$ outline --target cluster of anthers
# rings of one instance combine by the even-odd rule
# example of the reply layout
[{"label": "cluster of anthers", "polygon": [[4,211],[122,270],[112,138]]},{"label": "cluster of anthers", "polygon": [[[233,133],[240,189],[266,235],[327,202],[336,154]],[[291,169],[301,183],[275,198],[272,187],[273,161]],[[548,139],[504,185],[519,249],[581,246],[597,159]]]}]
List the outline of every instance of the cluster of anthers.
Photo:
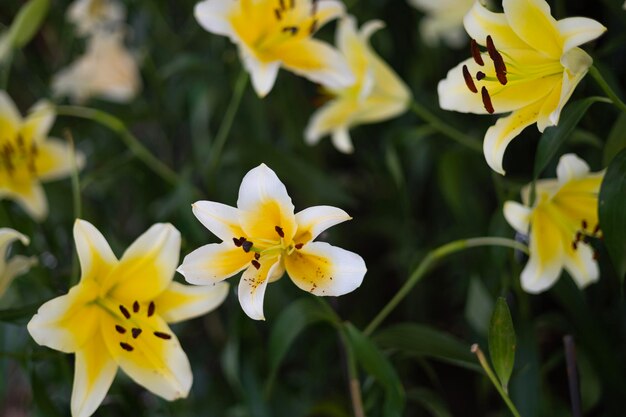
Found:
[{"label": "cluster of anthers", "polygon": [[256,240],[268,246],[261,249],[262,248],[255,247],[254,243],[245,237],[233,238],[233,241],[236,247],[241,247],[245,253],[254,252],[254,259],[250,262],[257,270],[261,268],[260,258],[264,255],[269,254],[276,251],[281,252],[285,251],[288,255],[292,254],[294,250],[298,250],[302,248],[304,244],[302,243],[294,244],[293,242],[287,245],[284,243],[284,230],[279,226],[275,226],[275,230],[281,240],[277,241],[272,241],[265,239]]},{"label": "cluster of anthers", "polygon": [[2,167],[9,177],[13,177],[16,171],[25,166],[27,172],[32,176],[36,175],[36,167],[35,160],[38,154],[38,147],[34,142],[29,146],[26,145],[24,138],[18,134],[15,144],[9,140],[5,140],[0,149],[0,159]]},{"label": "cluster of anthers", "polygon": [[[274,15],[277,21],[289,20],[287,15],[296,8],[296,0],[278,0],[278,7],[274,9]],[[312,0],[310,14],[312,21],[309,27],[309,34],[313,34],[318,28],[318,19],[316,18],[318,5],[318,0]],[[300,31],[300,27],[296,24],[290,24],[282,27],[281,32],[284,33],[289,33],[293,36],[296,36]]]},{"label": "cluster of anthers", "polygon": [[[574,238],[572,241],[572,249],[576,251],[580,243],[589,244],[592,238],[603,240],[603,236],[600,229],[600,225],[598,224],[592,229],[589,228],[589,224],[586,220],[582,220],[581,225],[581,229],[577,230]],[[597,259],[598,255],[598,252],[594,250],[594,259]]]},{"label": "cluster of anthers", "polygon": [[[119,310],[126,320],[131,323],[130,333],[129,334],[127,328],[119,324],[114,325],[116,332],[124,336],[124,340],[119,343],[120,347],[127,352],[132,352],[134,349],[133,345],[129,343],[138,338],[143,332],[143,330],[136,321],[132,319],[132,316],[140,313],[140,305],[138,301],[135,301],[132,306],[132,313],[122,304],[119,305]],[[154,330],[152,334],[159,339],[168,340],[172,339],[171,335],[167,333]],[[148,306],[146,315],[149,318],[155,314],[156,308],[155,302],[151,301]]]},{"label": "cluster of anthers", "polygon": [[[507,68],[503,58],[496,48],[490,34],[486,39],[487,52],[494,65],[496,77],[499,83],[503,86],[507,84]],[[473,78],[470,73],[467,65],[463,65],[462,71],[465,82],[469,90],[473,93],[479,93]],[[481,90],[481,95],[484,106],[487,112],[491,114],[495,112],[489,93],[486,87],[482,85]],[[485,64],[477,43],[474,39],[471,39],[471,51],[474,61],[482,68]],[[488,77],[481,71],[477,71],[475,78],[478,82]]]}]

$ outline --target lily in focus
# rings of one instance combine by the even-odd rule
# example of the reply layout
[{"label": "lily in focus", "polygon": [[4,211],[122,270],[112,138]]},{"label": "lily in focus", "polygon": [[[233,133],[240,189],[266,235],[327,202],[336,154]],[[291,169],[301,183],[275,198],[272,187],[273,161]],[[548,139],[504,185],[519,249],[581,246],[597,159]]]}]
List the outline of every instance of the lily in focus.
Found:
[{"label": "lily in focus", "polygon": [[460,47],[467,42],[467,36],[463,28],[463,21],[464,17],[476,0],[409,0],[410,4],[427,15],[420,22],[420,34],[425,43],[432,47],[436,46],[441,39],[448,45],[452,47]]},{"label": "lily in focus", "polygon": [[[47,137],[49,131],[55,120],[54,108],[49,103],[43,102],[36,104],[25,118],[21,116],[12,100],[4,91],[0,91],[0,131],[2,135],[0,139],[0,198],[6,198],[14,200],[33,218],[38,221],[44,220],[48,212],[48,206],[41,182],[49,181],[69,176],[73,169],[71,147],[63,141]],[[76,154],[76,163],[79,169],[85,163],[82,154]]]},{"label": "lily in focus", "polygon": [[310,144],[315,144],[324,136],[330,134],[335,147],[342,152],[350,153],[354,150],[348,130],[355,125],[381,121],[400,115],[407,110],[411,95],[409,89],[388,65],[374,52],[369,44],[370,36],[385,25],[380,21],[371,21],[364,24],[359,32],[354,17],[348,16],[340,21],[337,33],[337,44],[341,52],[345,57],[356,79],[355,83],[349,87],[325,89],[334,98],[314,114],[309,122],[305,132],[306,141]]},{"label": "lily in focus", "polygon": [[561,157],[557,169],[557,180],[540,180],[536,182],[536,198],[533,207],[529,207],[530,185],[522,190],[522,204],[508,200],[504,206],[504,214],[507,221],[516,231],[525,235],[530,234],[530,258],[521,275],[521,288],[530,293],[537,293],[547,290],[556,282],[564,267],[580,288],[584,287],[598,280],[599,272],[594,250],[590,244],[591,239],[602,237],[598,217],[598,196],[604,172],[591,173],[588,164],[573,154],[566,154]]},{"label": "lily in focus", "polygon": [[263,97],[271,91],[281,66],[290,71],[326,86],[337,88],[348,86],[355,81],[345,60],[337,50],[325,43],[312,38],[313,34],[326,23],[344,14],[344,7],[341,2],[334,0],[204,0],[195,6],[195,16],[200,25],[209,32],[228,37],[237,45],[244,65],[251,76],[253,85],[259,97]]},{"label": "lily in focus", "polygon": [[294,283],[303,290],[319,296],[338,296],[351,292],[360,286],[366,272],[365,262],[359,255],[314,239],[325,230],[335,225],[351,219],[343,210],[329,206],[316,206],[294,213],[294,207],[285,187],[270,168],[263,164],[248,172],[242,181],[236,208],[215,202],[200,201],[193,204],[193,212],[206,228],[223,241],[218,244],[210,244],[203,246],[186,256],[178,270],[188,282],[201,285],[214,285],[244,270],[238,289],[239,301],[245,313],[254,320],[264,320],[263,305],[264,296],[268,283],[278,280],[286,272]]},{"label": "lily in focus", "polygon": [[[507,145],[527,126],[536,123],[540,133],[548,126],[557,126],[562,109],[592,64],[592,58],[577,46],[595,39],[604,33],[606,28],[595,20],[582,17],[567,18],[558,21],[551,16],[548,4],[543,0],[503,0],[504,13],[493,13],[477,2],[464,19],[464,27],[472,39],[471,46],[472,57],[452,69],[438,85],[439,102],[442,109],[478,114],[511,113],[501,118],[487,130],[483,145],[486,161],[493,170],[504,175],[503,158]],[[480,52],[479,45],[486,48],[487,52]]]},{"label": "lily in focus", "polygon": [[227,295],[228,285],[223,284],[207,287],[186,286],[172,281],[179,258],[181,234],[171,224],[155,224],[136,240],[118,260],[102,235],[94,226],[84,220],[76,220],[74,227],[74,237],[82,272],[81,281],[66,294],[44,303],[28,324],[28,330],[37,343],[67,353],[75,353],[75,369],[71,405],[72,417],[87,417],[94,413],[104,398],[119,367],[134,381],[167,400],[187,397],[192,383],[192,374],[189,362],[176,337],[167,325],[201,315],[219,306]]},{"label": "lily in focus", "polygon": [[11,284],[14,278],[25,273],[37,262],[36,258],[19,255],[12,256],[10,259],[6,259],[7,253],[9,248],[12,243],[18,240],[25,245],[29,245],[29,238],[13,229],[9,228],[0,228],[0,298],[2,298]]}]

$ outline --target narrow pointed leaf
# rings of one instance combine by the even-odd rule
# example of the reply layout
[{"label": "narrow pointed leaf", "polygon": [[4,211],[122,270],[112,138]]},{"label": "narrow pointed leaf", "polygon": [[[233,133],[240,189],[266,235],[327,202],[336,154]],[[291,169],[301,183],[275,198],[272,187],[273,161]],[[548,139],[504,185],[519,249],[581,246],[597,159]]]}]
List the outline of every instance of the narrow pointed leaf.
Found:
[{"label": "narrow pointed leaf", "polygon": [[11,41],[13,48],[21,48],[28,43],[39,29],[43,20],[47,14],[50,4],[49,0],[31,0],[22,7],[11,25],[10,32]]},{"label": "narrow pointed leaf", "polygon": [[499,297],[495,305],[490,324],[488,341],[490,354],[493,367],[503,388],[507,390],[509,380],[512,373],[515,359],[516,337],[510,312],[507,304],[504,298]]}]

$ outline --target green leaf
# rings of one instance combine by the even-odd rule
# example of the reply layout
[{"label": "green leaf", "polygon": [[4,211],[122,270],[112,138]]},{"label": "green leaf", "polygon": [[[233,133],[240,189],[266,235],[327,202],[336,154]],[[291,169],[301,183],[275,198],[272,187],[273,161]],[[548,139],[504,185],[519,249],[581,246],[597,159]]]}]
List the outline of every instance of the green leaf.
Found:
[{"label": "green leaf", "polygon": [[626,114],[621,113],[620,116],[614,124],[608,137],[604,149],[603,162],[603,166],[608,166],[612,160],[621,150],[626,148]]},{"label": "green leaf", "polygon": [[326,309],[324,309],[322,304],[309,297],[298,300],[289,305],[280,315],[277,319],[271,331],[269,339],[269,362],[270,374],[266,383],[266,391],[270,391],[279,367],[292,344],[295,340],[308,326],[321,321],[335,322],[334,315]]},{"label": "green leaf", "polygon": [[534,179],[537,179],[557,153],[559,149],[572,133],[582,117],[593,103],[600,101],[604,101],[607,99],[600,97],[590,97],[572,103],[566,106],[563,111],[557,126],[547,128],[541,137],[538,145],[533,174]]},{"label": "green leaf", "polygon": [[515,359],[516,337],[510,312],[506,301],[503,297],[499,297],[496,303],[491,319],[488,338],[490,355],[493,367],[505,391],[507,390],[509,380],[512,373]]},{"label": "green leaf", "polygon": [[620,280],[623,282],[626,274],[626,211],[625,207],[626,195],[626,148],[616,156],[608,167],[601,186],[599,198],[599,218],[605,244],[610,255]]},{"label": "green leaf", "polygon": [[31,0],[23,6],[14,20],[11,26],[9,34],[13,48],[17,49],[21,48],[29,42],[38,30],[43,20],[47,14],[50,4],[49,0]]},{"label": "green leaf", "polygon": [[31,318],[37,311],[37,310],[42,303],[39,303],[17,308],[12,309],[0,310],[0,322],[5,322],[9,323],[20,324]]},{"label": "green leaf", "polygon": [[474,330],[483,336],[487,334],[488,330],[488,325],[493,308],[493,299],[479,277],[472,277],[470,281],[465,310],[465,317]]},{"label": "green leaf", "polygon": [[346,323],[345,326],[349,342],[358,362],[365,371],[372,376],[384,387],[385,393],[385,402],[383,412],[383,417],[397,417],[401,416],[404,408],[405,398],[404,389],[394,368],[385,355],[377,348],[375,344],[366,337],[350,323]]},{"label": "green leaf", "polygon": [[421,325],[410,323],[402,323],[387,328],[377,333],[373,340],[379,345],[384,348],[389,348],[398,349],[405,352],[422,356],[428,356],[458,366],[481,372],[481,368],[475,357],[470,351],[470,345],[465,343],[446,333]]}]

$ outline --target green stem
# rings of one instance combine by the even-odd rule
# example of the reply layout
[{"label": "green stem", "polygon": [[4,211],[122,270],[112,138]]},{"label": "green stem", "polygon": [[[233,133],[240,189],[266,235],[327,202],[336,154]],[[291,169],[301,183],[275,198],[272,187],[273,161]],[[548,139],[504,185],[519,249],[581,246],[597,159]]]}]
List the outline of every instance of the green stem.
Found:
[{"label": "green stem", "polygon": [[225,144],[233,124],[235,116],[239,108],[243,94],[248,83],[249,76],[247,72],[242,68],[237,80],[229,103],[211,149],[211,153],[208,165],[207,174],[207,179],[210,183],[218,167],[220,158]]},{"label": "green stem", "polygon": [[427,122],[436,130],[462,145],[474,151],[482,152],[482,146],[473,137],[469,136],[446,123],[439,118],[424,106],[415,101],[413,101],[411,105],[411,109],[418,117]]},{"label": "green stem", "polygon": [[[74,218],[78,219],[82,217],[81,190],[79,176],[79,168],[77,163],[75,143],[71,132],[68,130],[66,134],[67,139],[70,144],[71,152],[71,162],[72,166],[71,179],[73,203]],[[73,250],[72,263],[72,268],[70,280],[70,285],[73,286],[79,281],[79,267],[77,254]]]},{"label": "green stem", "polygon": [[477,344],[473,344],[471,348],[472,352],[476,355],[481,365],[494,386],[499,393],[502,398],[511,412],[515,417],[521,417],[518,411],[506,392],[505,391],[500,384],[496,376],[492,370],[483,353]]},{"label": "green stem", "polygon": [[121,139],[133,154],[151,169],[155,173],[167,182],[174,186],[181,184],[184,181],[170,168],[157,158],[129,131],[121,120],[112,115],[102,111],[94,109],[78,106],[57,106],[56,111],[57,115],[81,118],[93,121],[102,125],[117,133]]},{"label": "green stem", "polygon": [[365,417],[358,372],[354,353],[346,335],[344,326],[339,326],[338,330],[340,337],[346,356],[349,384],[349,389],[354,415],[356,417]]},{"label": "green stem", "polygon": [[522,251],[528,254],[528,249],[526,245],[510,239],[495,237],[477,237],[479,238],[463,239],[448,243],[430,252],[426,256],[395,295],[370,323],[364,331],[365,336],[370,336],[383,321],[397,306],[408,294],[417,283],[441,260],[451,254],[470,248],[485,246],[495,246],[506,247]]},{"label": "green stem", "polygon": [[592,77],[600,87],[607,95],[610,98],[614,105],[622,111],[626,113],[626,105],[617,95],[609,85],[596,67],[593,65],[589,68],[589,72]]}]

